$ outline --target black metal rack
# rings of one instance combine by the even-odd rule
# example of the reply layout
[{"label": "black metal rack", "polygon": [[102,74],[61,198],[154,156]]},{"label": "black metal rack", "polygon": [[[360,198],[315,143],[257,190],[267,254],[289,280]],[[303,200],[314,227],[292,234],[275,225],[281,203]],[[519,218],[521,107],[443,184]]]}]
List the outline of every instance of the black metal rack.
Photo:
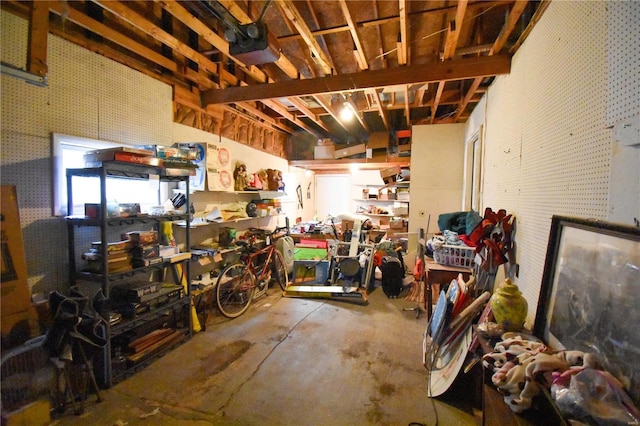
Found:
[{"label": "black metal rack", "polygon": [[[76,286],[79,280],[99,283],[105,296],[109,299],[111,287],[116,284],[136,275],[143,275],[170,267],[175,267],[175,263],[165,262],[116,273],[109,273],[107,255],[102,256],[101,273],[79,270],[77,263],[76,240],[76,227],[100,227],[101,252],[107,254],[108,232],[124,227],[139,224],[150,224],[157,228],[164,222],[186,221],[186,250],[190,247],[189,231],[190,216],[188,212],[189,203],[189,176],[167,176],[164,168],[138,164],[133,164],[114,161],[105,161],[98,167],[67,169],[67,205],[69,214],[73,212],[73,181],[75,177],[86,177],[100,179],[100,206],[97,218],[74,215],[67,216],[69,264],[69,280],[72,287]],[[142,368],[183,341],[191,337],[192,329],[190,310],[190,283],[189,259],[180,261],[187,278],[186,294],[155,307],[149,311],[111,326],[107,325],[107,342],[102,359],[95,362],[96,375],[105,387],[111,387],[113,383]],[[107,178],[146,180],[157,177],[159,182],[185,182],[186,188],[185,214],[174,213],[154,216],[144,214],[126,217],[109,217],[107,206]],[[113,358],[111,341],[124,333],[131,332],[161,323],[168,311],[175,316],[179,315],[187,326],[184,332],[184,338],[179,342],[152,353],[148,357],[114,374],[112,367]]]}]

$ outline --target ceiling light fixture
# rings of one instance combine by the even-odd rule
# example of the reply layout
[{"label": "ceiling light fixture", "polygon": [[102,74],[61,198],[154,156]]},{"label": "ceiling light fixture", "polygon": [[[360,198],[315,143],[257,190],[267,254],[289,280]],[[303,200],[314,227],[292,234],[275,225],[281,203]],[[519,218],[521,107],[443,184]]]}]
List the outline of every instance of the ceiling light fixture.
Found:
[{"label": "ceiling light fixture", "polygon": [[348,122],[352,120],[355,112],[354,111],[352,105],[347,101],[345,101],[342,108],[340,112],[340,117],[343,121]]}]

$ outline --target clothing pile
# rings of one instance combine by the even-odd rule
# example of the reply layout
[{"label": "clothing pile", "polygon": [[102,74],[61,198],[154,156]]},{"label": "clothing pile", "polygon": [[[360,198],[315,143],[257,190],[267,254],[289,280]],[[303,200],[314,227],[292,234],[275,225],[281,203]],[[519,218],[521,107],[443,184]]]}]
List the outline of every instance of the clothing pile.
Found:
[{"label": "clothing pile", "polygon": [[530,408],[534,397],[538,395],[544,387],[550,390],[551,395],[563,416],[590,424],[603,425],[640,425],[640,412],[626,392],[621,382],[609,373],[598,368],[599,364],[595,356],[589,353],[571,350],[551,351],[544,343],[532,336],[524,337],[520,334],[513,332],[504,334],[501,341],[494,346],[494,351],[483,356],[483,366],[493,372],[491,379],[493,383],[504,397],[505,402],[513,412],[520,413]]}]

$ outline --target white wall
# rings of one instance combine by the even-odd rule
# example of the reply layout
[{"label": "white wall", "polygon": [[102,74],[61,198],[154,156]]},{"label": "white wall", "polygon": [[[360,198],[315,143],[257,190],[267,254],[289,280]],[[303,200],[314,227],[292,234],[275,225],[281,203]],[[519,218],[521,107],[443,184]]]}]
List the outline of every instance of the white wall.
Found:
[{"label": "white wall", "polygon": [[437,219],[440,214],[461,211],[463,179],[464,145],[465,124],[443,124],[441,125],[421,125],[412,127],[412,141],[411,164],[409,233],[416,233],[420,227],[426,231],[429,220],[429,235],[438,231]]},{"label": "white wall", "polygon": [[[612,105],[617,99],[608,96],[612,70],[607,67],[607,56],[616,45],[608,36],[611,28],[617,25],[608,18],[608,11],[621,7],[639,10],[638,2],[592,2],[552,2],[513,60],[510,74],[497,78],[484,98],[484,108],[475,108],[466,128],[467,140],[483,123],[485,144],[483,202],[485,207],[503,208],[516,216],[517,223],[515,237],[520,272],[517,281],[529,304],[528,325],[532,325],[538,300],[551,218],[555,214],[633,224],[633,217],[640,217],[640,181],[638,174],[640,159],[640,147],[621,147],[613,138],[608,112],[613,108],[638,114],[638,87],[622,79],[617,83],[636,93],[630,105]],[[630,44],[617,47],[627,52],[638,52],[638,36]],[[625,65],[633,68],[637,77],[637,55]],[[637,19],[634,23],[637,32]]]}]

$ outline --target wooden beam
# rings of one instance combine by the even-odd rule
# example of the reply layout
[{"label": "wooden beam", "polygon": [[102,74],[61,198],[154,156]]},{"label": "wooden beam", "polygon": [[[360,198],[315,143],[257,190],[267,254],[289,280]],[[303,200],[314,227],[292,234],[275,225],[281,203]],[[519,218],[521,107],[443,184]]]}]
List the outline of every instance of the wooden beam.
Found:
[{"label": "wooden beam", "polygon": [[404,104],[405,116],[407,125],[410,129],[411,126],[410,109],[409,95],[409,91],[408,89],[409,85],[405,85],[404,90]]},{"label": "wooden beam", "polygon": [[443,60],[451,59],[454,55],[458,40],[463,27],[465,14],[467,6],[467,0],[460,0],[457,4],[456,15],[454,20],[450,22],[448,26],[444,49]]},{"label": "wooden beam", "polygon": [[241,25],[252,23],[253,19],[249,15],[244,9],[243,7],[239,5],[236,1],[232,0],[218,0],[218,4],[219,3],[233,16],[239,21]]},{"label": "wooden beam", "polygon": [[313,95],[316,100],[343,129],[349,133],[351,132],[341,120],[338,112],[332,107],[331,102],[330,96],[326,96],[321,94]]},{"label": "wooden beam", "polygon": [[248,103],[239,103],[235,105],[240,107],[266,122],[266,124],[236,109],[229,106],[225,106],[226,109],[235,113],[242,115],[246,118],[250,120],[261,124],[273,130],[282,129],[277,131],[283,131],[289,134],[294,134],[295,130],[281,122],[261,111],[259,109]]},{"label": "wooden beam", "polygon": [[521,1],[516,1],[509,14],[507,18],[507,21],[501,31],[501,32],[489,52],[489,55],[494,55],[500,53],[500,52],[506,43],[511,33],[515,27],[520,17],[524,11],[528,3],[528,0],[519,0]]},{"label": "wooden beam", "polygon": [[305,123],[293,114],[288,111],[284,106],[272,99],[264,99],[260,101],[268,107],[275,111],[283,117],[287,119],[296,125],[304,129],[318,138],[325,137],[314,129]]},{"label": "wooden beam", "polygon": [[[268,82],[268,77],[264,72],[254,65],[248,67],[235,57],[229,54],[229,43],[213,31],[205,24],[194,16],[187,10],[176,0],[154,0],[158,3],[168,12],[203,38],[222,53],[227,56],[232,60],[246,73],[253,79],[258,82]],[[206,56],[198,54],[202,59]],[[200,61],[191,59],[198,63]]]},{"label": "wooden beam", "polygon": [[408,62],[408,27],[407,23],[408,19],[408,2],[405,0],[399,0],[400,35],[400,39],[397,46],[398,65],[406,65]]},{"label": "wooden beam", "polygon": [[[356,26],[361,28],[372,27],[378,27],[384,24],[400,21],[400,15],[395,15],[381,18],[377,17],[366,21],[356,22]],[[516,0],[504,0],[494,1],[481,0],[469,3],[469,9],[474,10],[480,8],[487,9],[496,6],[513,3]],[[413,16],[432,15],[440,15],[456,9],[456,5],[423,10],[408,13],[409,17]],[[340,25],[338,26],[324,28],[310,32],[314,36],[319,36],[349,31],[349,25]],[[303,37],[299,34],[289,34],[291,35],[281,36],[276,39],[280,42],[284,42],[296,40]]]},{"label": "wooden beam", "polygon": [[366,93],[369,94],[376,107],[385,127],[385,129],[389,130],[389,124],[387,114],[385,109],[380,100],[379,95],[376,89],[366,89]]},{"label": "wooden beam", "polygon": [[156,39],[162,43],[168,46],[177,52],[195,62],[209,71],[215,74],[219,74],[218,65],[162,29],[144,17],[118,1],[94,0],[100,6]]},{"label": "wooden beam", "polygon": [[320,120],[319,116],[310,109],[300,98],[294,97],[289,97],[288,100],[301,112],[310,119],[317,125],[326,131],[330,132],[329,128]]},{"label": "wooden beam", "polygon": [[284,15],[291,21],[303,38],[314,56],[315,56],[315,60],[322,69],[325,75],[331,74],[331,68],[329,60],[315,39],[300,13],[297,9],[292,0],[284,0],[282,1],[277,1],[276,3]]},{"label": "wooden beam", "polygon": [[248,87],[230,87],[223,90],[209,90],[203,93],[203,103],[231,103],[240,101],[257,100],[282,97],[310,95],[321,93],[332,93],[381,87],[399,84],[428,83],[442,80],[447,81],[506,74],[510,72],[511,57],[504,55],[496,55],[488,57],[468,58],[430,64],[424,64],[391,69],[375,70],[310,79],[255,85]]},{"label": "wooden beam", "polygon": [[[457,44],[464,20],[464,16],[466,12],[467,4],[467,0],[462,0],[457,3],[456,14],[454,21],[449,22],[442,59],[446,61],[454,56]],[[439,81],[435,96],[431,113],[431,123],[434,123],[438,106],[439,106],[440,98],[444,89],[445,81]]]},{"label": "wooden beam", "polygon": [[350,99],[347,101],[353,110],[355,117],[358,121],[365,131],[370,132],[370,130],[368,126],[364,120],[364,116],[362,112],[360,111],[359,110],[355,102],[351,96]]},{"label": "wooden beam", "polygon": [[47,63],[47,38],[49,30],[49,2],[43,1],[33,1],[31,7],[31,15],[29,21],[29,29],[26,70],[30,73],[42,77],[46,76],[48,70]]},{"label": "wooden beam", "polygon": [[58,15],[63,16],[68,20],[112,42],[121,46],[134,53],[135,53],[148,60],[175,73],[179,72],[177,64],[173,61],[140,43],[136,42],[110,27],[89,17],[70,7],[66,8],[59,2],[50,2],[50,10]]},{"label": "wooden beam", "polygon": [[[490,51],[489,50],[489,55],[494,55],[499,53],[502,49],[527,5],[527,1],[517,1],[514,5],[509,14],[501,32]],[[484,78],[478,77],[475,79],[459,105],[455,117],[456,121],[459,119]]]},{"label": "wooden beam", "polygon": [[272,123],[264,121],[261,121],[250,115],[244,112],[226,105],[222,107],[226,109],[226,110],[231,111],[245,118],[251,122],[262,126],[269,130],[289,135],[296,133],[297,131],[276,120]]},{"label": "wooden beam", "polygon": [[340,5],[343,13],[347,21],[348,26],[353,40],[355,45],[354,54],[356,58],[358,64],[361,70],[368,69],[368,63],[359,37],[356,30],[355,24],[352,17],[347,4],[347,0],[340,0]]}]

